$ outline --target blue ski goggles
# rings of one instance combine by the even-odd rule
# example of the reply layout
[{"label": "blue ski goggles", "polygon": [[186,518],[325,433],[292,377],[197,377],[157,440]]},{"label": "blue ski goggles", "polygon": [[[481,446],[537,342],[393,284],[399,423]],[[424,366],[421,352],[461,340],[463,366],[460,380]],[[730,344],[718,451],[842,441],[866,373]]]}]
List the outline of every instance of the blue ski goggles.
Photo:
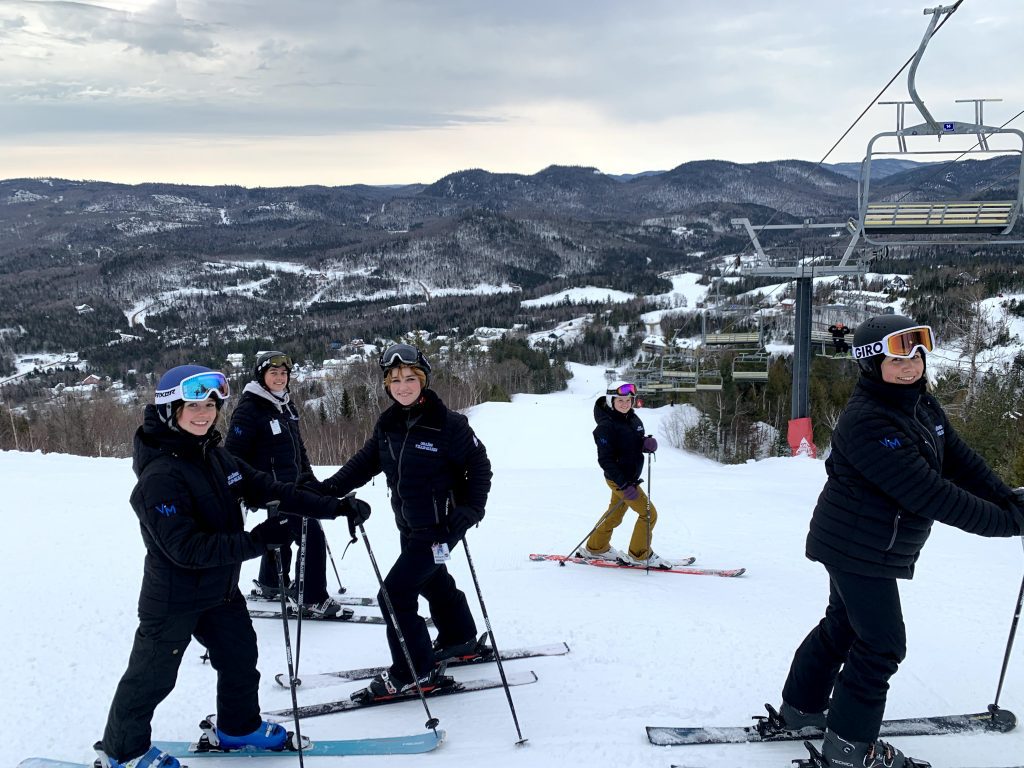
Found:
[{"label": "blue ski goggles", "polygon": [[380,368],[385,371],[397,365],[402,365],[419,368],[429,374],[430,366],[420,351],[412,345],[402,343],[390,345],[382,352],[379,359]]},{"label": "blue ski goggles", "polygon": [[188,402],[200,402],[214,396],[222,400],[227,399],[230,395],[230,386],[224,374],[216,371],[210,371],[194,374],[185,378],[176,386],[170,389],[157,391],[155,395],[155,403],[159,405],[180,400]]}]

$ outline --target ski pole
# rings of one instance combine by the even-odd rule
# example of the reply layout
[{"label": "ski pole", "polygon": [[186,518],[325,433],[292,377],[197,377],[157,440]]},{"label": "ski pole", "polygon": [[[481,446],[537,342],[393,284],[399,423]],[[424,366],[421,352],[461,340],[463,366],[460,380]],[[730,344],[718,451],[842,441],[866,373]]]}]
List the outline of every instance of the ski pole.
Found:
[{"label": "ski pole", "polygon": [[326,533],[323,528],[322,523],[318,520],[317,522],[320,526],[323,534],[327,554],[331,562],[338,584],[338,594],[342,595],[346,593],[346,588],[342,585],[337,567],[335,563],[331,549],[327,540]]},{"label": "ski pole", "polygon": [[[419,681],[405,638],[398,624],[397,617],[392,603],[363,525],[359,524],[358,529],[365,545],[374,571],[377,578],[386,608],[398,640],[418,694],[428,718],[425,726],[435,732],[439,723],[439,719],[432,716],[427,703],[425,694]],[[350,520],[349,528],[353,543],[356,539],[354,527]]]},{"label": "ski pole", "polygon": [[299,548],[297,555],[298,559],[298,571],[297,602],[296,609],[297,617],[295,665],[296,684],[301,684],[298,674],[301,652],[302,617],[304,601],[304,590],[307,543],[307,533],[308,517],[303,516]]},{"label": "ski pole", "polygon": [[[304,768],[303,749],[303,740],[301,734],[296,689],[296,678],[292,652],[288,622],[287,600],[282,559],[279,547],[274,547],[274,553],[279,585],[285,647],[295,729],[295,746],[298,752],[300,768]],[[267,504],[268,518],[273,518],[279,515],[280,501],[272,501]]]},{"label": "ski pole", "polygon": [[565,560],[574,555],[579,549],[602,524],[614,513],[625,504],[625,499],[622,498],[604,514],[580,542],[567,554],[563,560],[558,562],[561,567],[565,567]]},{"label": "ski pole", "polygon": [[[1024,580],[1022,580],[1021,586],[1013,617],[1009,634],[994,702],[988,709],[995,715],[1008,666],[1010,656],[1024,601]],[[1024,536],[1021,537],[1022,546],[1024,546]]]},{"label": "ski pole", "polygon": [[650,568],[650,561],[652,553],[651,545],[652,543],[651,517],[651,472],[652,454],[648,453],[647,460],[647,483],[648,487],[646,491],[646,511],[647,539],[646,543],[647,549],[647,557],[645,569],[645,573],[649,576]]},{"label": "ski pole", "polygon": [[514,743],[518,746],[524,744],[528,741],[522,734],[510,690],[504,670],[500,653],[497,646],[494,634],[484,600],[474,564],[468,546],[467,539],[464,534],[462,541],[467,560],[479,601],[487,630],[490,637],[495,659],[506,695],[516,730],[519,739]]}]

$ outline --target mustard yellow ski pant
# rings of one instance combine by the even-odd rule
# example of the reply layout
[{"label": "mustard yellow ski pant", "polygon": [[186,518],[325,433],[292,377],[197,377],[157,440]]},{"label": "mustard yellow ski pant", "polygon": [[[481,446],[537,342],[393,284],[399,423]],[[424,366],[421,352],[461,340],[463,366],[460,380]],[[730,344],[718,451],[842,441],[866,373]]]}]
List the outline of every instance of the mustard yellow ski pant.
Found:
[{"label": "mustard yellow ski pant", "polygon": [[[650,558],[651,550],[649,538],[652,534],[657,518],[656,507],[649,500],[643,489],[638,487],[639,494],[636,499],[628,502],[614,483],[606,479],[604,480],[611,490],[611,497],[606,515],[588,539],[586,546],[593,552],[604,552],[609,548],[613,531],[622,521],[627,508],[633,510],[638,516],[630,539],[629,554],[638,559]],[[648,525],[648,508],[650,516],[650,524]]]}]

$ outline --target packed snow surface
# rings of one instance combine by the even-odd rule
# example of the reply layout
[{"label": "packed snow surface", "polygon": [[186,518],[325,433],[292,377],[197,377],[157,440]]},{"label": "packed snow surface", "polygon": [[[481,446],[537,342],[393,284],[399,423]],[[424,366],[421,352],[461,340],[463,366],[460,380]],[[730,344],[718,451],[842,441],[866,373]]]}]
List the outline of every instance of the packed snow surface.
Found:
[{"label": "packed snow surface", "polygon": [[[576,366],[568,391],[480,405],[468,413],[493,462],[494,483],[483,524],[469,534],[470,548],[499,648],[564,641],[573,649],[568,656],[508,662],[508,670],[535,669],[539,683],[510,689],[527,744],[519,748],[505,693],[498,689],[429,701],[449,738],[439,751],[426,756],[345,758],[346,767],[440,765],[456,768],[581,765],[627,768],[678,764],[708,768],[783,768],[804,752],[799,742],[720,746],[651,747],[644,725],[743,725],[778,698],[794,649],[823,613],[827,598],[826,572],[803,556],[808,519],[826,475],[821,460],[783,458],[725,467],[670,447],[673,408],[639,411],[647,427],[660,441],[648,488],[660,514],[653,545],[662,556],[694,555],[703,566],[748,568],[746,576],[730,579],[530,562],[530,552],[566,553],[585,536],[606,507],[607,497],[591,435],[593,401],[604,389],[603,369]],[[131,647],[144,550],[128,498],[134,482],[130,460],[0,452],[7,537],[7,585],[0,602],[5,621],[2,766],[36,755],[83,762],[92,759],[91,744],[101,736],[108,706]],[[909,655],[892,681],[887,715],[897,717],[982,711],[993,701],[1024,565],[1021,541],[984,539],[937,524],[912,581],[901,584],[908,634]],[[387,656],[383,626],[303,622],[299,673],[310,673],[384,663]],[[199,719],[215,710],[214,674],[195,642],[185,654],[176,688],[155,713],[154,737],[171,741],[195,737]],[[904,738],[896,745],[938,767],[1019,765],[1024,755],[1024,727],[1011,734]],[[315,740],[417,733],[427,719],[419,702],[304,720],[303,732]],[[289,707],[290,695],[272,679],[287,668],[280,622],[256,620],[260,646],[261,704],[268,710]],[[376,581],[361,542],[347,550],[344,522],[327,523],[328,539],[349,595],[375,595]],[[382,568],[391,564],[399,545],[382,478],[359,492],[375,509],[366,529]],[[1024,640],[1017,639],[1000,703],[1024,715]],[[464,553],[459,548],[450,566],[485,629]],[[300,704],[346,697],[358,683],[298,691]],[[495,666],[454,669],[457,678],[495,676]],[[624,549],[632,521],[628,516],[612,543]],[[256,560],[243,566],[243,590],[257,573]],[[230,764],[231,757],[191,762],[212,768]],[[296,764],[295,756],[268,759],[267,767]],[[318,467],[320,478],[335,468]]]}]

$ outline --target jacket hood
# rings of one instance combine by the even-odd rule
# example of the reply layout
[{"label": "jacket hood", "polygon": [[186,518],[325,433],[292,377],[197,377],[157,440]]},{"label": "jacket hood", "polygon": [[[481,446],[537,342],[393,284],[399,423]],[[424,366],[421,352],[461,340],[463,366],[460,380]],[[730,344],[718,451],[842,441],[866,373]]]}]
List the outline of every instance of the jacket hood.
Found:
[{"label": "jacket hood", "polygon": [[168,427],[160,417],[156,404],[145,405],[143,423],[136,431],[133,444],[133,470],[138,478],[151,461],[165,454],[184,456],[192,455],[201,456],[208,448],[218,445],[221,439],[220,433],[214,428],[201,438],[182,431]]},{"label": "jacket hood", "polygon": [[280,395],[274,394],[257,381],[250,381],[243,389],[243,394],[249,394],[267,401],[274,405],[280,411],[284,411],[284,404],[290,403],[290,394],[287,390]]}]

